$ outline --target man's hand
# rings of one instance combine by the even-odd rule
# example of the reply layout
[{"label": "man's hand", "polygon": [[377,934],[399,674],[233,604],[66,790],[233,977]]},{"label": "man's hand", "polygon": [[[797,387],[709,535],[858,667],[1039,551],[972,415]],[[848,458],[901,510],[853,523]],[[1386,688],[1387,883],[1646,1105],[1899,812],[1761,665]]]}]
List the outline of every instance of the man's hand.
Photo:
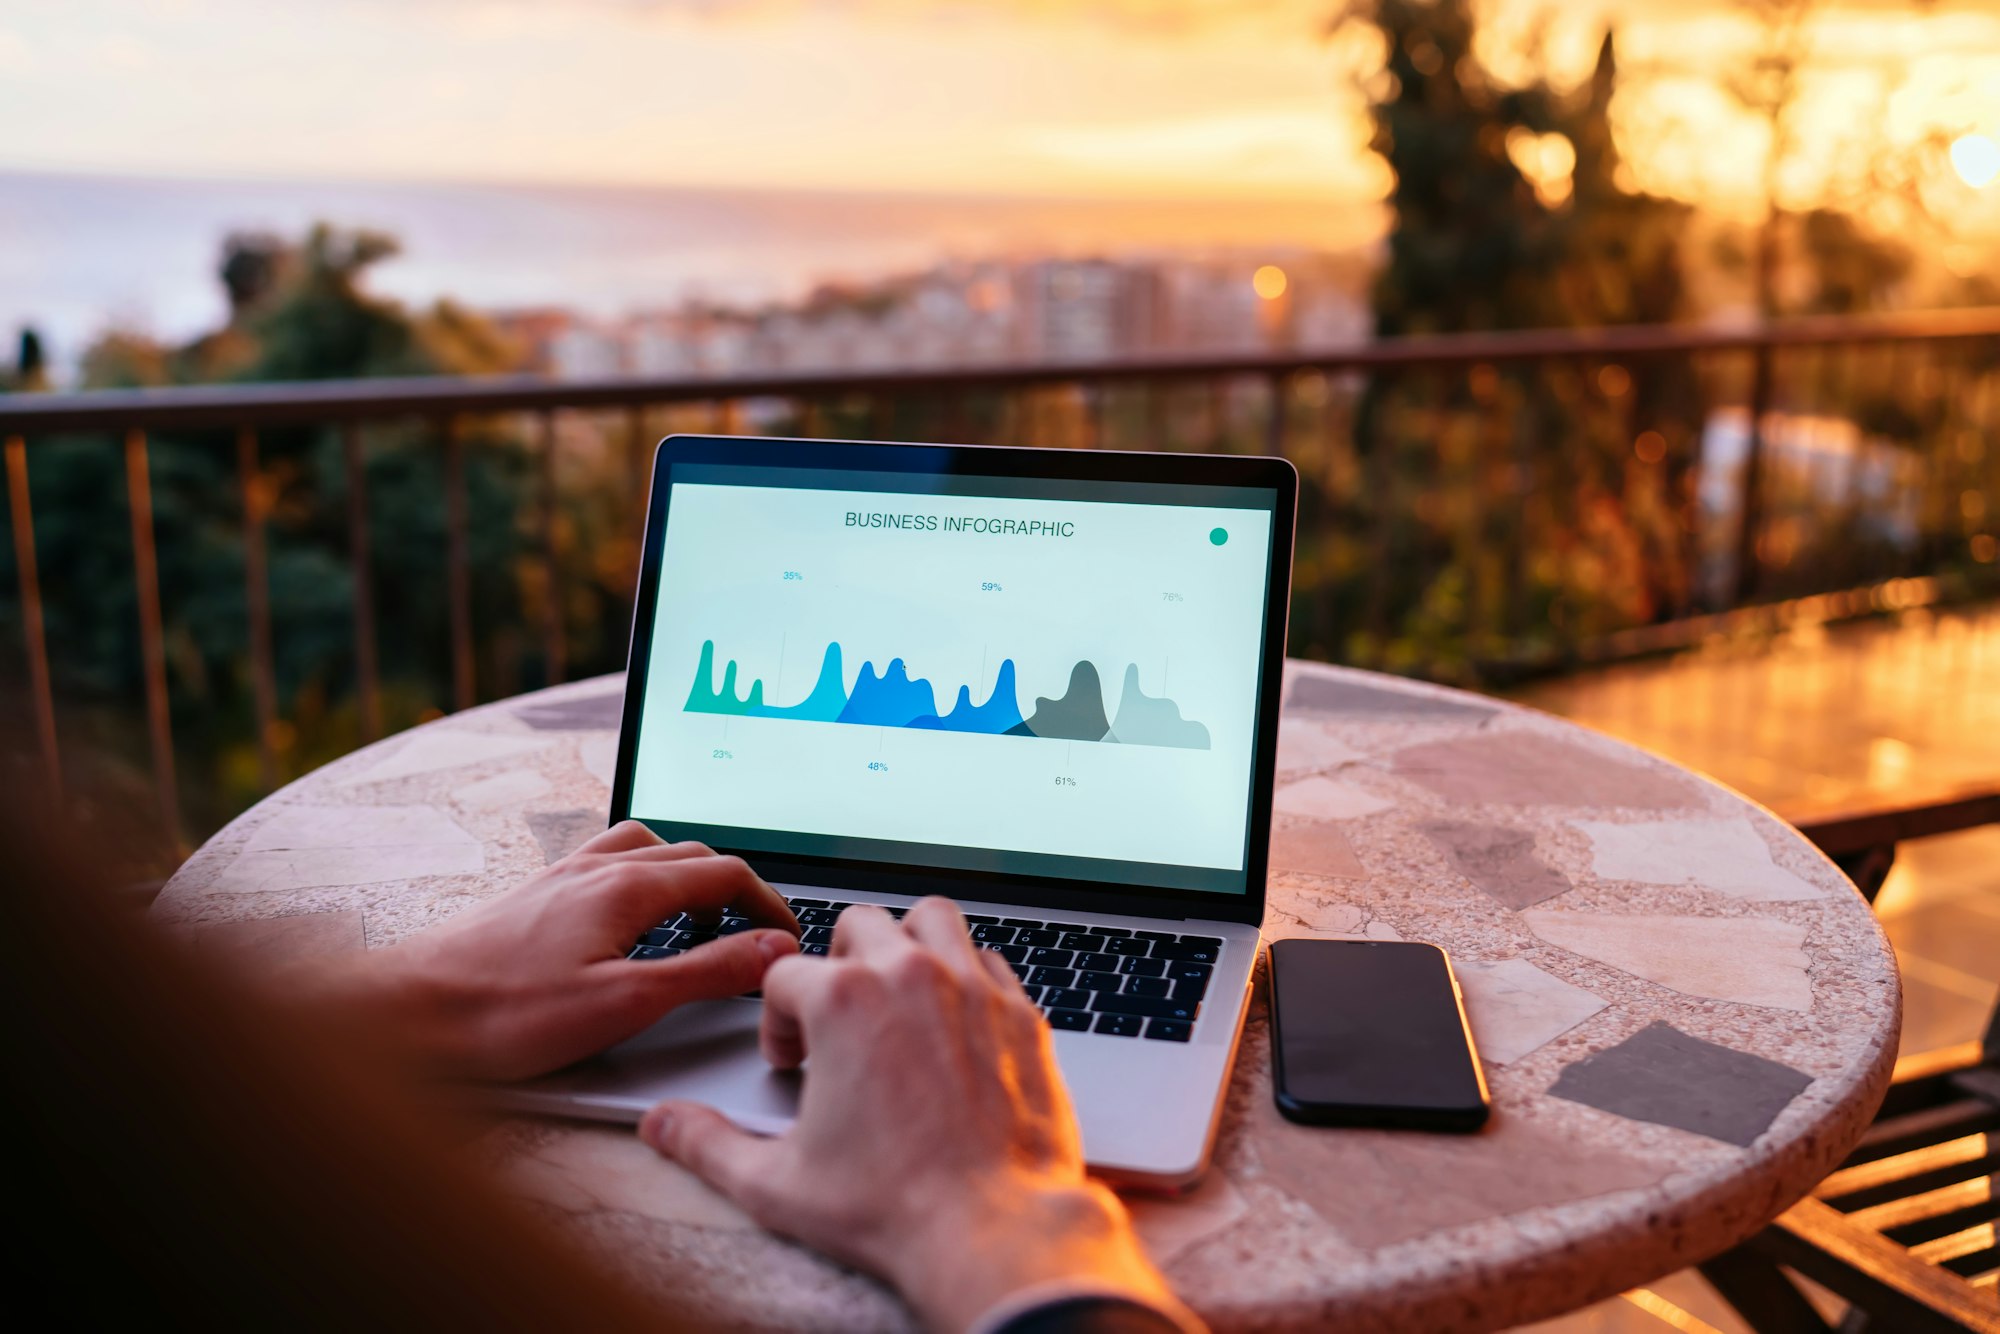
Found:
[{"label": "man's hand", "polygon": [[[797,922],[781,897],[739,858],[718,856],[699,843],[667,844],[638,822],[628,821],[609,829],[522,885],[411,939],[308,974],[306,995],[378,1026],[394,1026],[420,1061],[433,1072],[461,1078],[504,1080],[544,1074],[638,1033],[676,1005],[754,991],[773,961],[796,953]],[[640,933],[683,910],[711,920],[729,905],[772,929],[734,933],[671,959],[638,961],[625,958]]]},{"label": "man's hand", "polygon": [[901,924],[877,908],[856,906],[841,914],[830,957],[781,960],[765,977],[762,1045],[773,1066],[795,1068],[811,1055],[797,1124],[782,1137],[763,1139],[743,1132],[711,1109],[685,1102],[662,1103],[641,1124],[646,1141],[742,1205],[760,1224],[893,1282],[932,1328],[961,1329],[1011,1295],[1040,1284],[1075,1283],[1094,1292],[1127,1294],[1175,1313],[1182,1310],[1142,1252],[1117,1197],[1085,1175],[1078,1129],[1052,1053],[1048,1030],[1000,956],[974,948],[958,910],[946,899],[917,903]]}]

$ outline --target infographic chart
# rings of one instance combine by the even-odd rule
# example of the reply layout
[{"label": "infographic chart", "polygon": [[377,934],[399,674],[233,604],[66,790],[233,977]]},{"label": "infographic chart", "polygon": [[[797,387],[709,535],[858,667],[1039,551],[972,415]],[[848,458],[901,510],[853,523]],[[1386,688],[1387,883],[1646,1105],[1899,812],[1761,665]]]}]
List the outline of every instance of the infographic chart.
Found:
[{"label": "infographic chart", "polygon": [[743,699],[736,698],[738,664],[729,660],[719,688],[714,685],[715,645],[705,640],[685,709],[692,712],[1104,743],[1209,749],[1209,733],[1201,723],[1183,719],[1174,700],[1146,695],[1140,685],[1137,664],[1127,665],[1115,714],[1107,717],[1103,687],[1096,664],[1081,660],[1072,667],[1066,691],[1058,698],[1038,697],[1025,717],[1018,701],[1015,663],[1004,659],[984,703],[973,704],[970,687],[961,683],[951,709],[941,714],[931,682],[909,677],[903,659],[895,657],[879,675],[873,663],[864,664],[851,690],[845,687],[841,644],[829,643],[814,687],[801,702],[786,707],[765,702],[762,680],[752,680]]},{"label": "infographic chart", "polygon": [[1243,866],[1271,527],[1270,511],[1205,505],[697,482],[677,482],[668,510],[630,810],[701,836],[709,828],[840,840],[841,855],[925,857],[924,849],[979,849],[981,861],[933,855],[934,864],[1009,867],[1012,853],[1091,860],[1076,873],[1116,877],[1122,867],[1202,868],[1201,875],[1131,871],[1130,882],[1212,887]]}]

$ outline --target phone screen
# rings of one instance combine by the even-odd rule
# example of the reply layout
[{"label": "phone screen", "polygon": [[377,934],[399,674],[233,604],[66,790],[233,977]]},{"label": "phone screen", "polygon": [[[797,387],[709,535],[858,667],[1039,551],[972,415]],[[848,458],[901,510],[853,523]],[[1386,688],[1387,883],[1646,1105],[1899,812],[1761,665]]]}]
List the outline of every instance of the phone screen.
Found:
[{"label": "phone screen", "polygon": [[1275,1081],[1278,1106],[1291,1119],[1310,1122],[1469,1129],[1484,1123],[1488,1098],[1445,951],[1422,943],[1289,939],[1271,945]]}]

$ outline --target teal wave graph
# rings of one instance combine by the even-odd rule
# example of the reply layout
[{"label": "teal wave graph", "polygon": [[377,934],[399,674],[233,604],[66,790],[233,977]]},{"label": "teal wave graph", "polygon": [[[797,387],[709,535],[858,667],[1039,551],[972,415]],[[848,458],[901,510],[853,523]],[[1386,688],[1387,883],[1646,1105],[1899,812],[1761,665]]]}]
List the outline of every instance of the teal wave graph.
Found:
[{"label": "teal wave graph", "polygon": [[1065,692],[1057,698],[1038,697],[1026,713],[1019,705],[1014,660],[1004,659],[984,702],[975,703],[968,685],[959,685],[950,708],[940,711],[931,682],[909,676],[903,659],[895,658],[880,672],[871,661],[863,664],[851,691],[845,685],[843,652],[839,642],[828,643],[814,687],[796,704],[778,705],[765,701],[762,679],[753,679],[739,697],[738,664],[730,659],[717,686],[715,642],[705,641],[686,705],[685,712],[1080,741],[1190,749],[1210,749],[1210,736],[1204,724],[1181,717],[1179,706],[1170,698],[1148,695],[1140,688],[1137,664],[1126,666],[1116,712],[1108,714],[1099,669],[1088,660],[1075,663]]}]

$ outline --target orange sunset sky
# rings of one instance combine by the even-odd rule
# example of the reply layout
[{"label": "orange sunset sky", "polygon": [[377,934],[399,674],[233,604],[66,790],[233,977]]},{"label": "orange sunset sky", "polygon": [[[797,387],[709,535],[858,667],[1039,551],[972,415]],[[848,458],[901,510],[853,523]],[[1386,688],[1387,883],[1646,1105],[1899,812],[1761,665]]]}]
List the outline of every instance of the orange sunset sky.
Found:
[{"label": "orange sunset sky", "polygon": [[[1350,73],[1370,64],[1366,32],[1325,33],[1334,4],[1221,0],[743,0],[315,0],[309,5],[253,0],[0,0],[0,169],[753,186],[1372,203],[1385,189],[1385,170],[1365,151],[1366,129]],[[1526,71],[1528,31],[1542,17],[1547,67],[1565,81],[1582,76],[1604,24],[1616,22],[1629,75],[1615,113],[1638,183],[1729,211],[1747,211],[1757,197],[1762,134],[1719,90],[1716,66],[1749,39],[1742,15],[1712,0],[1490,0],[1486,56],[1502,72]],[[2000,133],[2000,2],[1825,5],[1810,29],[1815,68],[1799,110],[1802,147],[1783,172],[1789,203],[1855,193],[1857,165],[1935,134]],[[1973,191],[1936,152],[1922,166],[1933,209],[1959,210],[1976,233],[2000,226],[2000,188]]]}]

